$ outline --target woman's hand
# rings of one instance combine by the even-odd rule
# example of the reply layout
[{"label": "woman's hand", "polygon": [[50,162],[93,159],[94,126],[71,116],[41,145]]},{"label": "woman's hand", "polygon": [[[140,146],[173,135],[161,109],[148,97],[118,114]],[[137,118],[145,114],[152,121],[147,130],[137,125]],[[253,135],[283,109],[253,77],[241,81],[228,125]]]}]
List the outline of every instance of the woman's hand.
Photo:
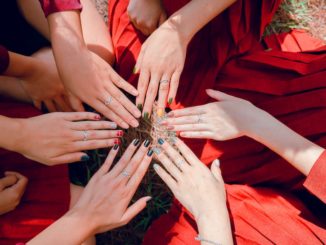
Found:
[{"label": "woman's hand", "polygon": [[108,121],[100,121],[100,116],[94,113],[82,112],[73,112],[71,113],[51,113],[27,119],[17,119],[19,124],[19,135],[16,131],[16,140],[13,146],[13,150],[22,154],[28,158],[47,165],[53,165],[88,160],[89,158],[83,151],[108,147],[113,145],[119,143],[119,139],[124,133],[120,130],[111,130],[116,128],[116,124]]},{"label": "woman's hand", "polygon": [[127,11],[131,21],[135,27],[139,30],[145,35],[149,35],[153,32],[165,21],[167,17],[163,6],[161,0],[130,0]]},{"label": "woman's hand", "polygon": [[268,114],[247,101],[218,91],[211,90],[207,90],[207,95],[219,101],[200,106],[192,107],[173,111],[168,114],[168,119],[162,122],[163,125],[167,125],[168,130],[180,131],[180,136],[187,138],[204,138],[218,140],[222,141],[237,138],[245,135],[249,136],[263,124],[268,122]]},{"label": "woman's hand", "polygon": [[167,21],[151,34],[151,35],[142,46],[135,68],[135,72],[140,74],[138,85],[139,96],[137,97],[136,102],[138,108],[143,108],[143,116],[146,118],[150,116],[155,99],[158,93],[158,114],[162,116],[167,100],[170,105],[176,96],[176,95],[179,84],[179,80],[184,66],[186,55],[187,46],[189,41],[184,39],[173,25]]},{"label": "woman's hand", "polygon": [[73,111],[67,99],[65,90],[58,73],[54,58],[51,49],[42,49],[32,55],[34,65],[32,70],[27,74],[21,78],[21,82],[22,86],[27,93],[31,98],[35,106],[39,109],[41,109],[42,101],[47,108],[50,112],[59,111]]},{"label": "woman's hand", "polygon": [[28,181],[26,177],[16,172],[11,172],[7,171],[9,172],[5,172],[5,177],[1,178],[0,181],[0,215],[9,212],[13,210],[18,206],[23,195],[25,191]]}]

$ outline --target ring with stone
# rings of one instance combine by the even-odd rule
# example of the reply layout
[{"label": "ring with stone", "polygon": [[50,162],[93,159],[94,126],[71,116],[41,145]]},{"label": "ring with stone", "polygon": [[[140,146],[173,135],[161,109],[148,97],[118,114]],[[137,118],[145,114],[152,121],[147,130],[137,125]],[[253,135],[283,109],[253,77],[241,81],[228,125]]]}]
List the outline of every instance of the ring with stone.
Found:
[{"label": "ring with stone", "polygon": [[82,131],[83,135],[83,141],[87,141],[88,139],[88,131]]},{"label": "ring with stone", "polygon": [[130,178],[131,175],[130,174],[128,171],[124,170],[121,174],[122,174],[122,176],[129,178]]},{"label": "ring with stone", "polygon": [[169,83],[169,80],[165,79],[163,80],[162,81],[161,79],[160,84],[165,83]]},{"label": "ring with stone", "polygon": [[105,106],[109,106],[111,104],[112,100],[112,96],[109,96],[104,102]]}]

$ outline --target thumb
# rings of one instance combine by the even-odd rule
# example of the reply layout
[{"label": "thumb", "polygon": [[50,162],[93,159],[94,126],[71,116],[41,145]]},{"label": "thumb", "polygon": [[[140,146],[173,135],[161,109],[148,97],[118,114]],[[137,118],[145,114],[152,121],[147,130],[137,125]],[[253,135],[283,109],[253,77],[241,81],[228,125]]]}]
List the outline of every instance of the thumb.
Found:
[{"label": "thumb", "polygon": [[152,199],[151,198],[150,196],[146,196],[146,197],[141,198],[136,202],[129,207],[126,211],[121,220],[122,223],[126,224],[139,213],[146,207],[148,201]]},{"label": "thumb", "polygon": [[206,92],[210,97],[219,101],[229,100],[233,100],[237,98],[236,97],[229,95],[220,91],[209,89],[207,89]]},{"label": "thumb", "polygon": [[217,159],[216,159],[212,162],[211,167],[211,171],[213,175],[216,179],[222,183],[224,183],[224,181],[222,175],[221,176],[220,161]]}]

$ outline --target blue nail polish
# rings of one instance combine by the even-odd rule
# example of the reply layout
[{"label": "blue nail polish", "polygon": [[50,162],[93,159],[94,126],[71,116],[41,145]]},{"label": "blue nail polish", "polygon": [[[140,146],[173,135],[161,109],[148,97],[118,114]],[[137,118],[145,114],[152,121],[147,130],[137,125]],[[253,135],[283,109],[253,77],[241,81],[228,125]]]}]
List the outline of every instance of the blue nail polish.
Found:
[{"label": "blue nail polish", "polygon": [[146,141],[145,139],[144,146],[147,147],[150,145],[150,141],[147,139]]},{"label": "blue nail polish", "polygon": [[88,161],[90,158],[88,155],[84,155],[81,157],[81,161],[84,162]]},{"label": "blue nail polish", "polygon": [[158,142],[161,146],[162,145],[164,144],[164,140],[160,138],[159,137]]},{"label": "blue nail polish", "polygon": [[147,154],[147,156],[151,157],[153,155],[154,151],[151,149],[150,149]]},{"label": "blue nail polish", "polygon": [[133,141],[133,145],[136,146],[139,144],[140,140],[138,139],[134,139]]}]

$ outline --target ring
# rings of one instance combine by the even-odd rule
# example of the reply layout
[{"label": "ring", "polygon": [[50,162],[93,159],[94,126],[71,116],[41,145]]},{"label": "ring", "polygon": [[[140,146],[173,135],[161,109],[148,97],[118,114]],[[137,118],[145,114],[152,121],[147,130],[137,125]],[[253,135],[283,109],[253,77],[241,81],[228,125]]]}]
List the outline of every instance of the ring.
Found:
[{"label": "ring", "polygon": [[201,123],[202,122],[201,115],[198,115],[198,118],[197,123]]},{"label": "ring", "polygon": [[88,139],[88,131],[82,131],[83,135],[83,141],[87,141]]},{"label": "ring", "polygon": [[130,178],[131,175],[130,175],[128,171],[124,170],[121,174],[122,174],[122,176],[129,178]]},{"label": "ring", "polygon": [[178,160],[175,164],[178,168],[182,168],[180,167],[186,162],[182,159]]},{"label": "ring", "polygon": [[109,106],[111,104],[112,100],[112,96],[109,96],[107,100],[104,101],[105,106]]},{"label": "ring", "polygon": [[161,85],[163,83],[169,83],[169,80],[165,79],[160,81]]}]

